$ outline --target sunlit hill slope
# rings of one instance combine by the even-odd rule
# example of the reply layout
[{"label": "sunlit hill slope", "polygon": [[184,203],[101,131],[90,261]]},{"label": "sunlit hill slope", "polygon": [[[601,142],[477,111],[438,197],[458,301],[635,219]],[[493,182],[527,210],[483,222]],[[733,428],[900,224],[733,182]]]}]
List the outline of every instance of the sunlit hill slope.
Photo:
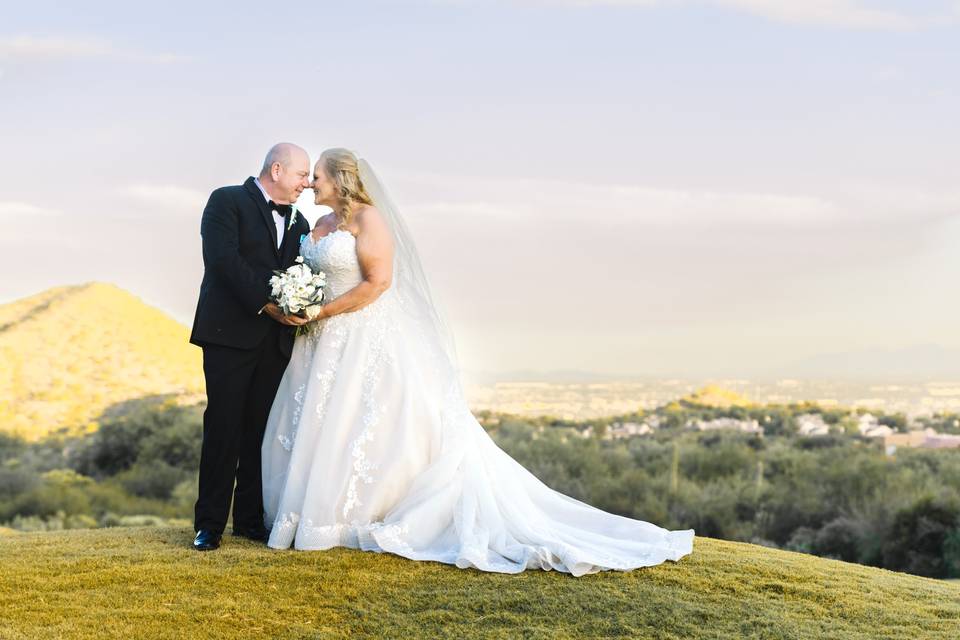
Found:
[{"label": "sunlit hill slope", "polygon": [[148,395],[188,395],[203,392],[201,351],[188,343],[188,329],[170,317],[116,286],[98,283],[50,289],[36,295],[0,306],[0,431],[16,433],[29,439],[36,439],[60,428],[81,429],[93,428],[92,422],[106,410],[120,402]]}]

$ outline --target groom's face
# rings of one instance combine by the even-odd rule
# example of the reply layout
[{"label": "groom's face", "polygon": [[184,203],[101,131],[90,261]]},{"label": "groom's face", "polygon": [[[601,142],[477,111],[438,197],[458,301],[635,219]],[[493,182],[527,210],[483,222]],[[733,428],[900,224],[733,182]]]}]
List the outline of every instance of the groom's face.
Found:
[{"label": "groom's face", "polygon": [[297,153],[292,156],[288,165],[284,166],[279,163],[274,164],[272,171],[279,203],[280,197],[285,201],[280,204],[291,204],[296,202],[303,190],[309,186],[310,171],[309,166],[309,159],[305,153]]}]

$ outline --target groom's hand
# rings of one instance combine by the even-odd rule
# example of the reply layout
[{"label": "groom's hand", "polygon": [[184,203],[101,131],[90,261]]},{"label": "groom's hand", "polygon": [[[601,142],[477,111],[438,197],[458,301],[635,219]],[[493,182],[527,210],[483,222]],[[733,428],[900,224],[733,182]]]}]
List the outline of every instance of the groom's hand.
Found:
[{"label": "groom's hand", "polygon": [[293,326],[300,326],[306,324],[308,320],[299,316],[291,315],[285,315],[278,305],[274,303],[268,303],[263,309],[263,311],[276,321],[282,324]]}]

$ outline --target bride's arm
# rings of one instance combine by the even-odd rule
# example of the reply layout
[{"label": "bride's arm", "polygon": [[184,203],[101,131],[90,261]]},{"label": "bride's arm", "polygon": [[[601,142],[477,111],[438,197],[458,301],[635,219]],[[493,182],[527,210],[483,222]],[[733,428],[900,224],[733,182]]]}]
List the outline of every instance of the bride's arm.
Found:
[{"label": "bride's arm", "polygon": [[375,301],[390,285],[392,277],[393,253],[394,248],[391,233],[376,207],[368,206],[358,212],[356,219],[358,230],[356,238],[356,247],[358,259],[363,276],[363,281],[355,287],[329,303],[322,306],[318,319],[360,309]]}]

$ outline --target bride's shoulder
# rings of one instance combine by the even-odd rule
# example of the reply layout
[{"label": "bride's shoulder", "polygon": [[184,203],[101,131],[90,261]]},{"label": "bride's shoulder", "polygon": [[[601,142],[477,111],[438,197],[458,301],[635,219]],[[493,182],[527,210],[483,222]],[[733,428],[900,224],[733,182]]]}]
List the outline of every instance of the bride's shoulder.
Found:
[{"label": "bride's shoulder", "polygon": [[364,204],[354,213],[356,222],[359,227],[372,226],[378,226],[383,224],[384,220],[380,211],[373,205],[368,205]]}]

